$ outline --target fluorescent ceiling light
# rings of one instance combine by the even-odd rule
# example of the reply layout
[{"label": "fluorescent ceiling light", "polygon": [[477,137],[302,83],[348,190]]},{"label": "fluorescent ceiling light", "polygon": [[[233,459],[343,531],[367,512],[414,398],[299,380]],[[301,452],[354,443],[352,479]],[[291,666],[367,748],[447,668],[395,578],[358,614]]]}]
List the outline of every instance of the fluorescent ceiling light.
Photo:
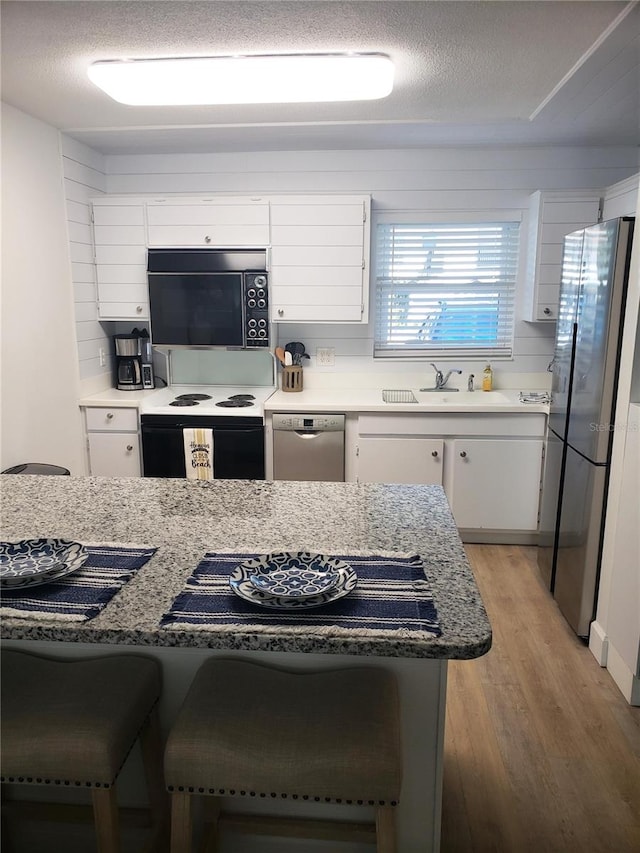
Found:
[{"label": "fluorescent ceiling light", "polygon": [[95,62],[88,69],[89,78],[115,100],[128,105],[197,105],[278,103],[369,100],[386,97],[392,91],[394,66],[389,57],[381,54],[284,54],[270,55],[113,60]]}]

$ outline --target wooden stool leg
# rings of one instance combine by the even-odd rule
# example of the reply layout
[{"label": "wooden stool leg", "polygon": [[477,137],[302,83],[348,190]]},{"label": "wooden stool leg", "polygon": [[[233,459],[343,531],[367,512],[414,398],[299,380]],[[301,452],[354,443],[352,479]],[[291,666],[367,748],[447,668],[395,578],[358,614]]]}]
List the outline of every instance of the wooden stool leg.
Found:
[{"label": "wooden stool leg", "polygon": [[191,796],[189,793],[179,792],[173,792],[171,799],[171,853],[191,853],[192,831]]},{"label": "wooden stool leg", "polygon": [[396,853],[395,814],[394,806],[380,806],[375,809],[377,853]]},{"label": "wooden stool leg", "polygon": [[140,741],[146,782],[153,824],[157,831],[161,833],[168,823],[168,812],[169,802],[164,783],[163,760],[163,746],[158,717],[157,708],[154,708],[145,723],[140,733]]},{"label": "wooden stool leg", "polygon": [[117,798],[115,785],[108,789],[92,788],[92,798],[98,853],[119,853],[120,848],[119,839],[119,827]]},{"label": "wooden stool leg", "polygon": [[204,797],[205,811],[205,834],[203,843],[201,849],[202,853],[218,853],[219,836],[218,829],[218,822],[221,810],[221,799],[217,797]]}]

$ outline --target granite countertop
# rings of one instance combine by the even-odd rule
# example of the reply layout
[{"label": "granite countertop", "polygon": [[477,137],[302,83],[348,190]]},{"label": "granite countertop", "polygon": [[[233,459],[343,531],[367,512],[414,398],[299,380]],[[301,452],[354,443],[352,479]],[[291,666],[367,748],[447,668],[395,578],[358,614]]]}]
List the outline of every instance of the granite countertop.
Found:
[{"label": "granite countertop", "polygon": [[[468,659],[482,656],[491,646],[491,628],[442,488],[438,486],[217,480],[206,483],[186,480],[5,475],[0,478],[1,538],[11,541],[42,536],[71,538],[89,544],[118,544],[157,546],[156,554],[95,618],[85,623],[64,624],[5,617],[2,622],[2,638],[138,645],[187,646],[231,649],[410,657]],[[357,552],[416,552],[422,556],[443,631],[441,637],[399,637],[393,632],[373,638],[291,635],[282,627],[260,635],[241,629],[234,633],[159,629],[159,622],[204,554],[213,550],[264,553],[274,550],[311,550],[329,554],[353,554]]]}]

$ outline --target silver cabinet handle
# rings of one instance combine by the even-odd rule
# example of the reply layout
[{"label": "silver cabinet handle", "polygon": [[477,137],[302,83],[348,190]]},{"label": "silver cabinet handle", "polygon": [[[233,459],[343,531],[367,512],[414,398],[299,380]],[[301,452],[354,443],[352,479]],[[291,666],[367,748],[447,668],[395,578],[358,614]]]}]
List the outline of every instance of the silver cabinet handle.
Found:
[{"label": "silver cabinet handle", "polygon": [[143,309],[144,308],[140,305],[139,304],[136,308],[136,312],[139,314],[142,313]]},{"label": "silver cabinet handle", "polygon": [[431,455],[432,455],[434,458],[438,456],[438,452],[434,450]]},{"label": "silver cabinet handle", "polygon": [[108,420],[112,420],[114,416],[115,415],[111,412],[107,413],[106,417]]},{"label": "silver cabinet handle", "polygon": [[127,451],[130,452],[133,450],[133,445],[130,445],[130,444],[126,446]]},{"label": "silver cabinet handle", "polygon": [[278,312],[278,316],[284,316],[284,309],[278,309],[277,314]]},{"label": "silver cabinet handle", "polygon": [[467,457],[467,453],[465,451],[461,451],[460,453],[460,457],[462,458],[466,458]]},{"label": "silver cabinet handle", "polygon": [[547,307],[543,309],[543,313],[546,315],[550,315],[552,313],[550,308]]},{"label": "silver cabinet handle", "polygon": [[211,237],[208,235],[206,235],[204,239],[205,243],[210,243],[211,241]]}]

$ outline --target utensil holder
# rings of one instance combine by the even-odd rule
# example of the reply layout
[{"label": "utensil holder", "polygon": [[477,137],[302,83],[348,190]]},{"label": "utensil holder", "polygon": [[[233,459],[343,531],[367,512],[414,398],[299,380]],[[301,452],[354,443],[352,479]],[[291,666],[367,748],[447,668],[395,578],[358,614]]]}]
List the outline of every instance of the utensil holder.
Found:
[{"label": "utensil holder", "polygon": [[303,390],[303,370],[301,366],[297,366],[284,366],[282,373],[282,391],[287,392],[299,392]]}]

